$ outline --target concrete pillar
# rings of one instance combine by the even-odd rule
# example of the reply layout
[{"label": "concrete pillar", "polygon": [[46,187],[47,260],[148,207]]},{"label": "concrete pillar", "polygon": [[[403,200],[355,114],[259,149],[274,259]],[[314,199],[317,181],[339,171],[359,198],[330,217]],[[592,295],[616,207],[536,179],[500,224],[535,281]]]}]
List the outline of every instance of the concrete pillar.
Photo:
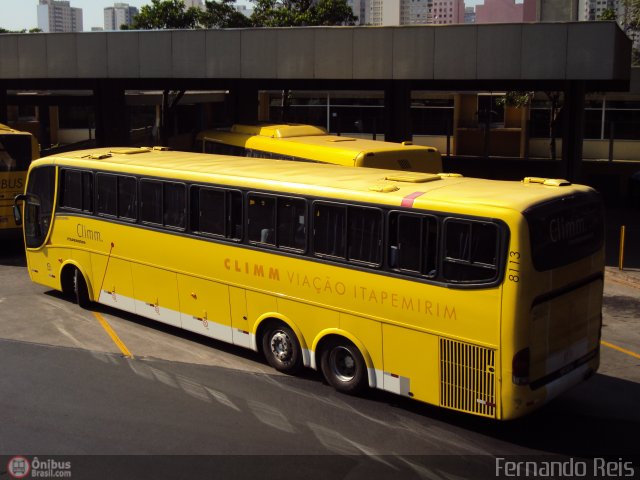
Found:
[{"label": "concrete pillar", "polygon": [[94,97],[96,128],[96,142],[97,146],[105,147],[110,146],[127,146],[129,143],[129,123],[125,100],[125,90],[112,80],[100,81],[94,90]]},{"label": "concrete pillar", "polygon": [[385,140],[395,142],[412,141],[411,106],[411,93],[410,82],[406,81],[392,81],[390,85],[385,89],[384,96],[385,128]]},{"label": "concrete pillar", "polygon": [[562,172],[565,178],[571,182],[578,183],[582,181],[582,153],[584,129],[584,108],[586,88],[584,81],[568,81],[565,86],[564,95],[564,104],[562,112],[563,131],[562,148]]},{"label": "concrete pillar", "polygon": [[3,86],[0,90],[0,123],[7,124],[8,120],[8,100],[7,91]]},{"label": "concrete pillar", "polygon": [[51,138],[50,119],[50,115],[49,106],[44,104],[38,106],[39,137],[39,141],[41,150],[47,149],[51,147]]}]

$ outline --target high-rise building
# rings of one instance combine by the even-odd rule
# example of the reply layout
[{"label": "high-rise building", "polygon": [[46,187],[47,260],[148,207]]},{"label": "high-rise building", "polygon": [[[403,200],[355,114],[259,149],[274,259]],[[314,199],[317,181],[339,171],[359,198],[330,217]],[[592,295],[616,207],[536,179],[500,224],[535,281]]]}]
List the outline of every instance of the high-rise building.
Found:
[{"label": "high-rise building", "polygon": [[583,21],[593,21],[598,20],[605,10],[610,9],[617,13],[622,5],[618,5],[624,3],[617,0],[579,0],[578,20]]},{"label": "high-rise building", "polygon": [[424,24],[451,24],[464,23],[465,11],[464,0],[370,0],[369,4],[367,24],[376,25],[401,25]]},{"label": "high-rise building", "polygon": [[465,5],[464,0],[433,0],[430,14],[431,20],[429,23],[438,24],[455,24],[464,23],[465,11]]},{"label": "high-rise building", "polygon": [[401,1],[400,10],[400,25],[426,24],[431,23],[430,18],[430,11],[432,6],[433,0],[407,0]]},{"label": "high-rise building", "polygon": [[465,23],[475,23],[476,19],[475,7],[465,7],[464,22]]},{"label": "high-rise building", "polygon": [[356,22],[357,25],[365,25],[367,20],[366,21],[367,14],[366,12],[368,4],[367,0],[347,0],[347,3],[352,10],[354,16],[358,17],[358,20]]},{"label": "high-rise building", "polygon": [[38,27],[44,32],[77,32],[83,30],[83,20],[82,9],[71,7],[69,1],[55,0],[40,0],[37,7]]},{"label": "high-rise building", "polygon": [[139,13],[137,8],[129,6],[127,3],[115,3],[113,7],[108,7],[104,8],[104,30],[119,30],[122,25],[132,25],[134,17]]},{"label": "high-rise building", "polygon": [[476,6],[475,15],[475,23],[481,24],[492,23],[514,23],[534,21],[536,20],[535,8],[536,0],[526,0],[522,3],[518,3],[514,0],[484,0],[484,3]]}]

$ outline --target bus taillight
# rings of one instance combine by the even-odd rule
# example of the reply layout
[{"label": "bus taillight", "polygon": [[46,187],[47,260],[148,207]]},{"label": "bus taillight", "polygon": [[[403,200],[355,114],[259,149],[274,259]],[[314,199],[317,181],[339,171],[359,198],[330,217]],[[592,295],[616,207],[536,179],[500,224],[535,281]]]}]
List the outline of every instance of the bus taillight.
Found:
[{"label": "bus taillight", "polygon": [[529,382],[530,358],[530,350],[528,347],[521,350],[514,355],[512,365],[512,380],[515,385],[527,385]]}]

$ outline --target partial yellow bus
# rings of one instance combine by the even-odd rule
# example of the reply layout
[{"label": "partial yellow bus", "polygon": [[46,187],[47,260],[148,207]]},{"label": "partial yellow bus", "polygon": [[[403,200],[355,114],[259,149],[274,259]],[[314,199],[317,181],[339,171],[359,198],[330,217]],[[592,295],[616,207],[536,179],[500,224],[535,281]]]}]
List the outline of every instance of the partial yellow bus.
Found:
[{"label": "partial yellow bus", "polygon": [[13,129],[0,123],[0,239],[10,237],[19,237],[19,227],[15,222],[12,212],[13,200],[15,196],[23,192],[28,168],[32,160],[39,158],[39,148],[36,138],[28,132],[24,132]]},{"label": "partial yellow bus", "polygon": [[267,124],[249,125],[235,124],[228,130],[209,130],[199,133],[196,139],[197,150],[206,153],[252,157],[326,163],[345,166],[378,168],[400,170],[409,170],[428,173],[438,173],[443,171],[440,152],[434,147],[419,146],[413,145],[409,142],[395,143],[332,135],[328,134],[323,128],[309,125],[291,124]]},{"label": "partial yellow bus", "polygon": [[23,220],[29,274],[34,282],[65,292],[83,306],[96,302],[263,353],[270,365],[290,375],[305,367],[321,370],[329,384],[348,394],[374,387],[441,407],[497,419],[511,419],[528,414],[598,370],[603,284],[603,208],[598,194],[590,188],[560,180],[528,178],[519,183],[390,170],[353,168],[291,161],[237,158],[206,154],[145,149],[95,149],[48,157],[32,163],[25,193],[16,199],[16,214]]}]

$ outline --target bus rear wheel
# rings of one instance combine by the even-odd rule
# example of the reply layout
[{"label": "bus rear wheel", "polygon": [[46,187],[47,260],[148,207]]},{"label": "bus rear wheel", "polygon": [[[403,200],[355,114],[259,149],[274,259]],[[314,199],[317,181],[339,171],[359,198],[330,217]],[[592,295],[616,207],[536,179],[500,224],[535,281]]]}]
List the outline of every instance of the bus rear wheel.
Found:
[{"label": "bus rear wheel", "polygon": [[268,326],[262,337],[262,344],[263,352],[269,364],[278,371],[291,375],[299,372],[302,366],[302,352],[299,341],[291,328],[282,323],[278,322]]},{"label": "bus rear wheel", "polygon": [[88,290],[86,282],[82,274],[79,269],[75,268],[73,274],[73,291],[75,298],[76,302],[81,308],[88,309],[91,302],[88,294]]},{"label": "bus rear wheel", "polygon": [[340,392],[351,394],[356,394],[362,392],[367,385],[367,370],[366,365],[361,353],[355,345],[347,339],[339,338],[334,338],[322,349],[320,365],[324,376],[327,382]]}]

